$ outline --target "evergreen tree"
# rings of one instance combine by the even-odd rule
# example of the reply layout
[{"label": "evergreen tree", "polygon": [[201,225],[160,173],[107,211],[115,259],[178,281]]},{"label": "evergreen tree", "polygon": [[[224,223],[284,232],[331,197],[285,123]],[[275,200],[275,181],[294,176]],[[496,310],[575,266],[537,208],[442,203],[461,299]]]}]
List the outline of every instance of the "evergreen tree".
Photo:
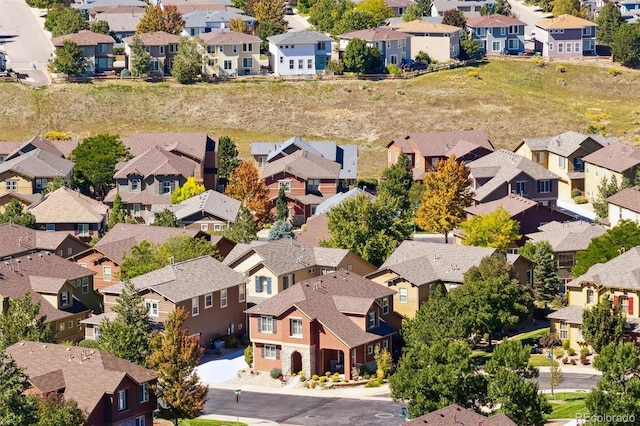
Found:
[{"label": "evergreen tree", "polygon": [[381,184],[378,188],[377,195],[382,199],[386,199],[390,204],[387,206],[392,209],[396,209],[400,212],[406,212],[412,209],[409,197],[409,192],[413,183],[413,176],[410,159],[406,154],[400,153],[395,164],[383,171]]},{"label": "evergreen tree", "polygon": [[535,242],[527,241],[524,246],[519,250],[519,254],[530,260],[534,263],[533,280],[534,295],[537,301],[549,302],[559,293],[561,281],[558,275],[558,269],[556,260],[551,245],[546,241]]},{"label": "evergreen tree", "polygon": [[69,76],[81,75],[84,71],[84,59],[82,56],[82,50],[73,40],[65,40],[62,45],[55,48],[55,55],[51,64],[51,70],[56,73],[65,74]]},{"label": "evergreen tree", "polygon": [[598,24],[597,35],[597,41],[605,45],[610,45],[613,41],[614,36],[624,21],[618,8],[613,2],[607,2],[601,9],[595,22]]},{"label": "evergreen tree", "polygon": [[146,48],[139,36],[137,34],[133,36],[133,41],[131,47],[131,53],[130,57],[131,65],[131,71],[133,76],[139,76],[147,74],[150,70],[150,54],[146,50]]},{"label": "evergreen tree", "polygon": [[239,154],[237,147],[233,140],[228,136],[222,136],[219,138],[218,159],[218,174],[222,184],[226,184],[231,173],[234,172],[240,163],[238,156]]},{"label": "evergreen tree", "polygon": [[148,310],[143,303],[143,299],[130,281],[125,279],[121,293],[116,300],[116,304],[112,309],[117,315],[114,320],[104,319],[100,325],[101,333],[99,343],[101,349],[114,355],[140,365],[145,365],[146,358],[149,353],[149,344],[152,333]]},{"label": "evergreen tree", "polygon": [[37,408],[34,399],[26,396],[23,393],[31,387],[25,374],[22,369],[18,367],[13,358],[7,355],[3,346],[0,350],[0,426],[33,425],[37,423]]},{"label": "evergreen tree", "polygon": [[614,35],[611,44],[611,51],[614,61],[620,61],[625,67],[636,68],[640,67],[640,25],[636,24],[625,24],[627,23],[621,25]]},{"label": "evergreen tree", "polygon": [[126,223],[126,213],[124,209],[124,205],[122,203],[122,199],[119,192],[115,196],[112,205],[112,207],[109,212],[108,219],[107,228],[112,229],[117,223]]},{"label": "evergreen tree", "polygon": [[180,418],[193,418],[199,416],[207,399],[208,388],[201,384],[195,369],[199,362],[204,350],[200,347],[198,337],[190,335],[189,330],[183,327],[187,314],[181,307],[171,312],[166,322],[164,331],[155,335],[151,341],[151,353],[147,360],[147,367],[156,371],[158,378],[157,385],[153,386],[154,394],[164,403],[160,407],[160,414],[173,420],[176,426]]},{"label": "evergreen tree", "polygon": [[287,238],[294,239],[295,237],[292,231],[292,225],[288,222],[284,220],[277,220],[272,226],[269,231],[268,241],[274,241]]},{"label": "evergreen tree", "polygon": [[288,205],[285,194],[285,189],[282,184],[279,189],[278,195],[276,203],[276,213],[278,221],[286,221],[289,216],[289,212]]},{"label": "evergreen tree", "polygon": [[103,20],[99,20],[92,23],[91,23],[89,28],[91,32],[108,35],[110,34],[110,28],[108,22]]},{"label": "evergreen tree", "polygon": [[76,33],[87,28],[87,24],[83,12],[79,9],[67,7],[58,11],[47,14],[44,25],[45,29],[52,32],[52,37],[58,37],[69,34]]},{"label": "evergreen tree", "polygon": [[40,302],[32,303],[31,295],[28,291],[22,298],[16,299],[9,299],[7,311],[0,316],[0,350],[3,350],[12,345],[22,340],[46,342],[54,342],[54,335],[49,324],[45,324],[46,320],[46,315],[40,315]]},{"label": "evergreen tree", "polygon": [[602,178],[600,183],[597,188],[598,192],[595,200],[593,200],[593,205],[594,211],[599,219],[605,219],[608,215],[608,202],[605,200],[609,197],[615,194],[619,191],[618,185],[616,177],[612,175],[608,183],[606,177]]},{"label": "evergreen tree", "polygon": [[237,221],[224,229],[223,234],[225,237],[237,243],[249,243],[252,241],[257,240],[257,235],[258,229],[253,219],[250,211],[246,207],[241,207]]},{"label": "evergreen tree", "polygon": [[159,226],[179,228],[183,226],[181,220],[177,219],[176,215],[166,207],[163,211],[154,215],[154,219],[153,226]]}]

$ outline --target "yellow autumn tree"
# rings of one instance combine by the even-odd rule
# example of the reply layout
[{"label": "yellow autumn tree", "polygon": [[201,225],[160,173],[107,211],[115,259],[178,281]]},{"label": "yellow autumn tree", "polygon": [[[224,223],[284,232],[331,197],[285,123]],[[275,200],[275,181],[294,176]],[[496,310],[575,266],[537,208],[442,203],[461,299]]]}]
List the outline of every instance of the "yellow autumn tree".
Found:
[{"label": "yellow autumn tree", "polygon": [[268,191],[263,179],[259,179],[258,170],[254,164],[244,161],[243,160],[229,176],[228,182],[225,188],[225,194],[230,197],[242,202],[242,205],[252,213],[254,223],[260,227],[269,222],[270,214]]},{"label": "yellow autumn tree", "polygon": [[514,242],[521,238],[520,232],[520,223],[516,220],[511,219],[511,214],[501,206],[493,212],[483,215],[475,216],[467,221],[462,222],[460,226],[464,233],[464,244],[474,246],[495,248],[502,252],[506,252],[507,248]]},{"label": "yellow autumn tree", "polygon": [[189,177],[185,183],[185,184],[177,188],[172,192],[171,197],[171,202],[175,204],[179,203],[185,200],[201,193],[205,192],[205,188],[203,184],[198,181],[196,177]]},{"label": "yellow autumn tree", "polygon": [[426,231],[441,233],[445,236],[445,242],[448,242],[448,233],[454,229],[465,217],[464,209],[472,204],[472,192],[470,188],[469,170],[463,162],[458,162],[454,156],[438,162],[435,169],[428,172],[424,178],[424,192],[422,201],[416,214],[416,224]]}]

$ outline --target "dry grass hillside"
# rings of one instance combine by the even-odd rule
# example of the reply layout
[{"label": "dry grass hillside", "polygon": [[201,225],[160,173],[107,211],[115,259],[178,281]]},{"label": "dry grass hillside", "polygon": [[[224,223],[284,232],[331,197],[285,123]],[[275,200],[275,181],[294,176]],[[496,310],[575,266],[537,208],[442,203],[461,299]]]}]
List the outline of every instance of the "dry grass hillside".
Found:
[{"label": "dry grass hillside", "polygon": [[[529,61],[497,61],[478,67],[479,78],[467,76],[468,69],[451,70],[423,76],[412,80],[372,82],[354,81],[274,82],[259,81],[185,86],[163,83],[115,82],[104,83],[57,85],[42,89],[35,89],[12,83],[0,84],[0,140],[23,140],[35,134],[51,130],[69,131],[79,138],[101,132],[124,134],[137,131],[206,131],[216,134],[228,134],[238,142],[243,156],[248,156],[250,141],[280,141],[295,134],[311,139],[330,139],[359,144],[361,148],[361,176],[375,177],[386,164],[385,145],[391,139],[411,132],[481,128],[487,132],[497,147],[511,148],[525,137],[547,136],[569,130],[584,131],[599,118],[606,132],[635,143],[634,132],[640,132],[640,104],[637,93],[640,82],[640,73],[627,70],[616,76],[609,74],[609,65],[566,64],[566,72],[558,72],[554,63],[542,68]],[[564,79],[565,85],[558,85],[558,79]]]}]

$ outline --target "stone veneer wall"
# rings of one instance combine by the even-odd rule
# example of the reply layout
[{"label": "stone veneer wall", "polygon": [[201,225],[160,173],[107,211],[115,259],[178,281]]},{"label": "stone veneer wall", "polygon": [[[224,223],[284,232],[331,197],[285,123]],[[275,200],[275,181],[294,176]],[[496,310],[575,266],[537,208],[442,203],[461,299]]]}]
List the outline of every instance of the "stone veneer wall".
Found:
[{"label": "stone veneer wall", "polygon": [[287,345],[283,344],[281,350],[282,370],[283,374],[287,374],[298,373],[298,371],[290,371],[292,354],[297,351],[301,354],[302,368],[307,378],[316,373],[315,345],[303,346]]}]

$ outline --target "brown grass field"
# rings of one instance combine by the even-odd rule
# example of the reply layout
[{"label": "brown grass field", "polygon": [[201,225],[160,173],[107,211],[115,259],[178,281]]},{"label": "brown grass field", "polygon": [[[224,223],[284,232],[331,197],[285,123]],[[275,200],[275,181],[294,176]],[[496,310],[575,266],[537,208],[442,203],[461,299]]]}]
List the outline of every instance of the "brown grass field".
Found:
[{"label": "brown grass field", "polygon": [[[497,147],[513,148],[522,138],[548,136],[570,130],[585,132],[596,114],[607,132],[635,144],[640,134],[640,72],[625,69],[617,76],[609,75],[610,63],[588,63],[566,64],[566,72],[560,73],[553,62],[542,68],[529,61],[494,61],[478,67],[479,78],[467,76],[468,68],[433,73],[409,80],[371,82],[357,81],[328,81],[284,82],[260,80],[186,86],[170,83],[152,83],[117,81],[88,84],[59,84],[39,90],[13,83],[0,83],[0,140],[23,140],[49,130],[69,131],[78,138],[103,132],[126,134],[137,131],[206,131],[218,135],[228,134],[238,143],[242,156],[248,157],[250,143],[256,141],[281,141],[294,135],[300,135],[311,140],[318,139],[355,143],[360,146],[360,176],[375,178],[386,165],[385,145],[392,139],[412,132],[469,129],[484,129]],[[559,78],[566,80],[566,85],[558,85]]]}]

